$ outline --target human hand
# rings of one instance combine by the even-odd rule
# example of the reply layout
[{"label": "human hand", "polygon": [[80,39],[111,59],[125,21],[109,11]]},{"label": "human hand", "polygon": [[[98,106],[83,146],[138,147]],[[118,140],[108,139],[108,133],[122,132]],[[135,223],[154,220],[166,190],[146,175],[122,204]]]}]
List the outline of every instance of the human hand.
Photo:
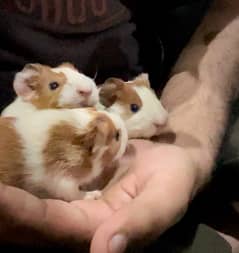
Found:
[{"label": "human hand", "polygon": [[[186,152],[182,149],[173,145],[161,145],[146,141],[137,140],[133,142],[136,152],[132,165],[127,175],[105,192],[102,199],[90,201],[85,200],[75,201],[69,203],[57,200],[41,200],[21,190],[11,187],[1,186],[0,193],[0,214],[1,220],[0,239],[10,242],[31,243],[35,241],[49,242],[49,241],[70,243],[75,242],[90,241],[92,238],[91,247],[91,252],[94,253],[122,252],[126,245],[132,241],[137,240],[141,238],[158,236],[175,223],[182,217],[194,192],[197,179],[197,170]],[[116,247],[120,247],[122,251],[110,251],[110,247]],[[109,243],[114,235],[113,244]]]},{"label": "human hand", "polygon": [[186,151],[183,149],[174,145],[155,144],[149,141],[135,140],[133,143],[136,149],[136,154],[133,160],[132,166],[128,174],[106,192],[103,197],[98,203],[105,202],[112,214],[96,228],[91,244],[91,253],[116,253],[123,252],[126,246],[133,241],[144,240],[147,238],[151,239],[158,236],[178,221],[184,214],[191,199],[194,194],[197,187],[198,177],[198,170]]},{"label": "human hand", "polygon": [[70,203],[59,200],[42,200],[20,189],[0,184],[0,245],[4,244],[30,246],[34,245],[43,246],[48,246],[52,244],[58,246],[68,246],[77,247],[80,245],[82,248],[84,242],[88,242],[92,236],[98,221],[96,215],[91,227],[88,217],[84,210],[75,206],[74,203]]}]

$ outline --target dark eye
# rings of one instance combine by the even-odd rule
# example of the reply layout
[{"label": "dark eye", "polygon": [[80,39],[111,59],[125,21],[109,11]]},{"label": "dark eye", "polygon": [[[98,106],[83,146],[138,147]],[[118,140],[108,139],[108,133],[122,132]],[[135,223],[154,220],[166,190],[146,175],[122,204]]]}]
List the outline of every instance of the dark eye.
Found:
[{"label": "dark eye", "polygon": [[131,104],[130,107],[131,111],[135,113],[139,111],[139,106],[136,104]]},{"label": "dark eye", "polygon": [[52,90],[54,90],[58,88],[59,87],[59,83],[57,82],[52,82],[49,84],[49,88]]},{"label": "dark eye", "polygon": [[116,141],[119,141],[120,136],[120,132],[118,131],[117,130],[115,137]]}]

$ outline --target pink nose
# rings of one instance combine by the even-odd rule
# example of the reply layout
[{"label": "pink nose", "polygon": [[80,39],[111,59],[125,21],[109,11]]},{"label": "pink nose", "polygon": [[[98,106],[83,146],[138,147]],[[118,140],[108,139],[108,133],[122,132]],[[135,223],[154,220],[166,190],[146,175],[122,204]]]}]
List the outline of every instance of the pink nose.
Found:
[{"label": "pink nose", "polygon": [[165,126],[166,122],[158,123],[159,122],[155,123],[154,122],[154,126],[157,128],[161,128]]},{"label": "pink nose", "polygon": [[78,93],[83,96],[86,97],[90,96],[92,92],[92,90],[78,90]]}]

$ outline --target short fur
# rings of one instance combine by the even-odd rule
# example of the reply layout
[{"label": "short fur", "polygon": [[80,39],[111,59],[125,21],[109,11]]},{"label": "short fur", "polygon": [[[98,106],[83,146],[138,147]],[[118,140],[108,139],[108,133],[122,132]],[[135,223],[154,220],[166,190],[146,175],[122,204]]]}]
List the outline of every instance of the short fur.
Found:
[{"label": "short fur", "polygon": [[[125,123],[128,131],[129,138],[149,138],[159,133],[161,127],[165,125],[168,117],[168,114],[160,102],[155,93],[150,87],[150,83],[147,74],[141,74],[131,81],[125,83],[122,79],[112,78],[108,79],[100,88],[100,101],[103,105],[107,111],[115,113],[121,116]],[[131,104],[136,104],[139,109],[137,112],[131,112]]]},{"label": "short fur", "polygon": [[[76,108],[96,105],[95,104],[99,101],[98,90],[95,83],[92,79],[81,73],[70,63],[65,63],[55,68],[39,64],[27,64],[22,71],[16,74],[13,85],[15,91],[18,96],[12,104],[11,104],[2,112],[2,116],[13,116],[18,117],[37,110],[53,108]],[[50,83],[57,83],[59,86],[55,89],[50,88]]]},{"label": "short fur", "polygon": [[86,184],[91,186],[91,182],[97,185],[96,179],[101,181],[101,174],[105,174],[104,169],[121,157],[126,149],[127,141],[127,132],[121,118],[106,112],[99,112],[82,108],[82,109],[43,110],[28,117],[14,120],[6,118],[0,118],[0,129],[3,135],[0,141],[0,180],[4,183],[20,187],[42,197],[60,198],[68,201],[83,198],[87,192],[80,191],[79,187]]}]

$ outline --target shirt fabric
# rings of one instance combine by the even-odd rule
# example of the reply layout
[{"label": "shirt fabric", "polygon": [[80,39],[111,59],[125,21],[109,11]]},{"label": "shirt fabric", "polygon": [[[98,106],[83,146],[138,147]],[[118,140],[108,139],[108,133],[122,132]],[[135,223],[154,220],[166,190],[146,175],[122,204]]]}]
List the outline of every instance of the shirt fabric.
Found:
[{"label": "shirt fabric", "polygon": [[201,20],[207,6],[208,0],[183,0],[170,1],[166,4],[150,3],[145,1],[93,0],[9,0],[0,2],[0,31],[1,35],[0,48],[0,110],[11,102],[15,95],[12,87],[12,83],[15,73],[23,68],[26,63],[40,63],[55,66],[63,62],[72,62],[82,72],[93,77],[97,71],[97,84],[102,83],[107,77],[119,77],[127,80],[142,72],[149,72],[153,87],[161,91],[171,67],[180,52]]}]

